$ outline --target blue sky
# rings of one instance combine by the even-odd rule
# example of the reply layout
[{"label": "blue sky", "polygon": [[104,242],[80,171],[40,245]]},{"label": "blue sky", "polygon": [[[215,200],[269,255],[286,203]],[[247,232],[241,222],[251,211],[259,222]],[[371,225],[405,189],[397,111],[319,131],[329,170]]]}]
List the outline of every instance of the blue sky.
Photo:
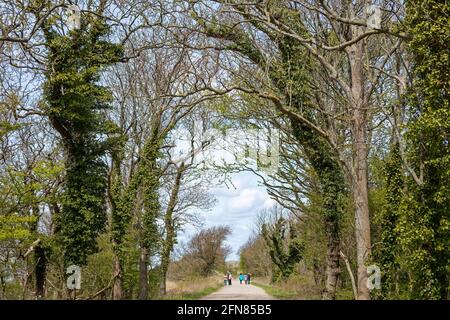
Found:
[{"label": "blue sky", "polygon": [[[216,197],[217,203],[210,211],[201,212],[204,224],[203,228],[222,225],[227,225],[231,227],[232,233],[227,242],[231,247],[233,251],[228,258],[228,260],[238,260],[239,258],[237,253],[240,247],[246,242],[253,232],[256,218],[260,210],[271,207],[274,202],[269,197],[264,187],[258,185],[258,180],[257,176],[250,172],[242,172],[231,175],[231,180],[234,186],[218,186],[211,189],[211,193]],[[180,236],[180,240],[185,241],[198,230],[189,225]]]},{"label": "blue sky", "polygon": [[[258,183],[258,176],[248,171],[241,172],[227,175],[231,183],[213,186],[209,191],[216,199],[216,204],[210,211],[199,212],[202,218],[204,228],[215,226],[226,225],[230,226],[232,233],[227,242],[233,250],[227,260],[238,260],[238,250],[248,239],[252,234],[255,228],[256,217],[262,209],[272,207],[274,202],[268,195],[266,189]],[[257,170],[255,161],[248,158],[238,160],[237,155],[244,154],[245,143],[255,144],[256,138],[260,147],[264,147],[264,132],[247,132],[236,130],[230,130],[224,135],[220,132],[210,132],[213,142],[196,156],[196,161],[205,161],[208,168],[217,168],[229,163],[235,165],[242,161],[247,165]],[[191,148],[190,140],[178,139],[174,155],[175,160],[181,154],[187,154]],[[190,237],[199,230],[192,226],[186,226],[184,231],[179,236],[180,242],[187,242]],[[179,137],[189,137],[189,134],[181,134],[181,129]],[[275,151],[271,151],[274,155],[278,155]],[[218,173],[219,177],[223,175]]]}]

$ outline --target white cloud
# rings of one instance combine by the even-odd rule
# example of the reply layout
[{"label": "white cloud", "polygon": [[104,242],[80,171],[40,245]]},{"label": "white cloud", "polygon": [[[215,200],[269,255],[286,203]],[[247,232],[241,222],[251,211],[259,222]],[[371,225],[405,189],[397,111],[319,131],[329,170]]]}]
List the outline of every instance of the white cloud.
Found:
[{"label": "white cloud", "polygon": [[[257,176],[249,172],[244,172],[232,175],[231,179],[235,188],[228,188],[225,186],[214,187],[211,191],[217,199],[217,204],[211,211],[202,213],[205,228],[214,226],[225,225],[230,226],[232,233],[227,242],[231,247],[233,251],[229,258],[231,260],[238,260],[237,251],[248,239],[252,235],[256,218],[260,210],[267,208],[273,205],[274,201],[270,199],[264,187],[258,185],[258,180]],[[181,240],[186,241],[191,236],[198,231],[193,228],[187,228],[185,232],[180,237]]]}]

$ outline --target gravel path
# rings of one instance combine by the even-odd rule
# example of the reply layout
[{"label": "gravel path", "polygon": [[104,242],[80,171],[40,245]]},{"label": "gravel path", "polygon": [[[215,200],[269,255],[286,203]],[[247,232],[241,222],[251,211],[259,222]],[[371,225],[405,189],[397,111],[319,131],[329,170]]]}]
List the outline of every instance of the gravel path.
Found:
[{"label": "gravel path", "polygon": [[257,287],[253,285],[248,285],[236,283],[230,286],[223,286],[222,288],[215,292],[202,298],[201,300],[271,300],[276,299],[266,293],[262,288]]}]

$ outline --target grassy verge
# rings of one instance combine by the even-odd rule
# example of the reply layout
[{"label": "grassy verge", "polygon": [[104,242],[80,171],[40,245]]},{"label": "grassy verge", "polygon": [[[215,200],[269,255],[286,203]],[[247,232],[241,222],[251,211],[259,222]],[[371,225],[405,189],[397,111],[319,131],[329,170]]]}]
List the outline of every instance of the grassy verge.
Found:
[{"label": "grassy verge", "polygon": [[289,291],[285,289],[270,285],[260,283],[253,281],[252,284],[263,289],[264,290],[270,295],[277,299],[284,300],[294,300],[298,298],[298,293],[294,291]]},{"label": "grassy verge", "polygon": [[264,278],[254,279],[257,281],[253,283],[263,289],[269,294],[275,298],[283,300],[302,300],[321,299],[321,290],[315,285],[314,280],[310,277],[303,275],[292,275],[289,279],[275,283],[271,283],[269,279]]},{"label": "grassy verge", "polygon": [[[282,285],[284,284],[279,285],[275,284],[273,285],[257,282],[253,282],[254,285],[264,289],[267,293],[275,298],[282,300],[308,300],[312,299],[317,300],[321,300],[321,295],[317,292],[309,291],[309,293],[303,292],[300,290],[296,290],[289,288],[291,286]],[[351,290],[340,289],[336,293],[336,300],[353,300],[353,294]]]},{"label": "grassy verge", "polygon": [[165,297],[162,299],[167,300],[197,300],[214,292],[223,286],[221,284],[217,284],[217,285],[209,287],[204,288],[198,291],[188,292],[182,292],[169,294]]},{"label": "grassy verge", "polygon": [[223,284],[218,277],[213,276],[205,278],[194,277],[176,281],[171,281],[169,282],[167,295],[162,299],[167,300],[195,300],[199,299],[216,291],[223,286]]}]

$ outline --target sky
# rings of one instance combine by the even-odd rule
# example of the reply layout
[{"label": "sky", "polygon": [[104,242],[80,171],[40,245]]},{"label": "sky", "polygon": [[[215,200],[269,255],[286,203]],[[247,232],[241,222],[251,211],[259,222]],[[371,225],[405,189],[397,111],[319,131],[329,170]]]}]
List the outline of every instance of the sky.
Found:
[{"label": "sky", "polygon": [[[232,248],[232,252],[226,260],[231,261],[239,261],[238,250],[245,243],[253,233],[257,216],[261,210],[272,207],[275,203],[269,196],[265,188],[258,183],[260,177],[249,171],[243,171],[238,173],[228,173],[227,177],[230,182],[226,185],[218,183],[208,191],[216,198],[216,204],[211,210],[202,212],[195,209],[196,214],[200,214],[203,222],[202,228],[225,225],[230,226],[232,233],[227,240],[227,244]],[[255,161],[248,158],[242,158],[245,144],[258,145],[261,151],[267,146],[267,136],[264,132],[231,130],[224,133],[211,131],[207,137],[214,137],[213,142],[204,150],[195,156],[197,161],[205,161],[210,166],[228,164],[237,165],[241,160],[254,169],[257,169]],[[180,154],[188,154],[191,147],[190,140],[179,140],[175,141],[177,146],[173,156],[175,160]],[[186,226],[183,232],[178,236],[181,243],[187,242],[199,229],[192,226]],[[271,144],[271,153],[277,160],[278,154],[278,144]],[[271,136],[273,141],[279,137]],[[180,134],[179,136],[190,136],[187,134]],[[258,173],[265,175],[266,171]],[[277,161],[272,162],[278,166]]]},{"label": "sky", "polygon": [[[258,184],[258,177],[254,174],[250,172],[241,172],[232,175],[231,179],[233,186],[217,186],[210,190],[215,197],[217,201],[215,206],[210,211],[201,212],[204,224],[203,228],[215,226],[226,225],[230,226],[232,233],[227,240],[227,244],[232,248],[232,252],[227,259],[229,261],[239,261],[238,250],[246,242],[253,233],[257,216],[260,211],[265,208],[269,208],[274,205],[274,200],[270,199],[264,187]],[[194,234],[199,230],[191,226],[187,226],[184,232],[180,235],[180,239],[185,242]]]}]

